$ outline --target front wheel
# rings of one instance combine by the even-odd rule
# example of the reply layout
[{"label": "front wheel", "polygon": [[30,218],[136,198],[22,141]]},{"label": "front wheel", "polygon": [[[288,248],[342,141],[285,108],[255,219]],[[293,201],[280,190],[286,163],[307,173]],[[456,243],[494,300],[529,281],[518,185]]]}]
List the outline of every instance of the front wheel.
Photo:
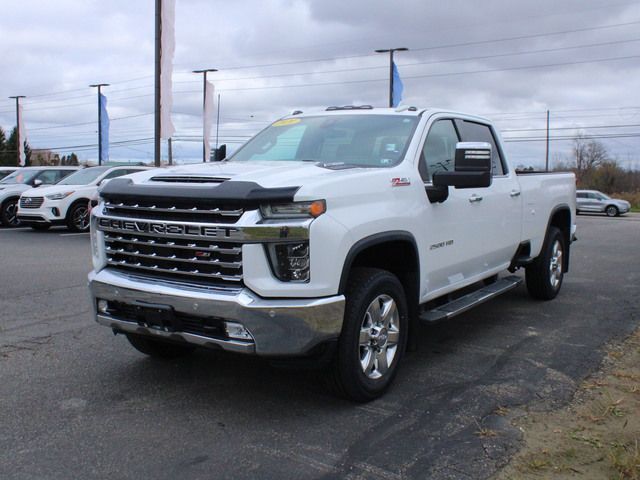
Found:
[{"label": "front wheel", "polygon": [[565,238],[561,230],[555,227],[550,227],[546,239],[539,256],[530,264],[526,266],[525,272],[527,289],[532,297],[542,300],[550,300],[556,297],[560,290],[562,284],[564,271],[565,255],[567,254]]},{"label": "front wheel", "polygon": [[391,384],[397,372],[399,363],[406,348],[408,328],[408,310],[404,289],[396,276],[384,270],[365,268],[354,269],[350,276],[346,294],[346,303],[344,321],[335,360],[329,375],[332,387],[342,396],[354,401],[365,402],[373,400],[381,396]]},{"label": "front wheel", "polygon": [[83,202],[72,205],[67,216],[67,225],[69,229],[74,232],[85,232],[89,230],[90,223],[90,219],[88,203],[81,203]]},{"label": "front wheel", "polygon": [[615,217],[619,215],[619,212],[616,206],[610,205],[605,210],[606,215],[610,217]]},{"label": "front wheel", "polygon": [[20,222],[17,217],[18,203],[18,198],[6,200],[0,207],[0,220],[3,226],[8,227],[14,227],[18,226]]},{"label": "front wheel", "polygon": [[131,345],[140,352],[155,358],[167,359],[176,358],[188,355],[194,351],[195,347],[188,345],[180,345],[146,336],[128,333],[126,336]]}]

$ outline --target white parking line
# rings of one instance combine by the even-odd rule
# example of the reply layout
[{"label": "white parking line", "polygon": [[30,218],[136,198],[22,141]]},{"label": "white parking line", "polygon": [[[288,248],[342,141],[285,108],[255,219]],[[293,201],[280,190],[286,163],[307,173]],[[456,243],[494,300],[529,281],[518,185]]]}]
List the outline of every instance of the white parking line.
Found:
[{"label": "white parking line", "polygon": [[70,236],[88,235],[90,233],[88,232],[82,232],[78,233],[72,233],[60,234],[61,237]]}]

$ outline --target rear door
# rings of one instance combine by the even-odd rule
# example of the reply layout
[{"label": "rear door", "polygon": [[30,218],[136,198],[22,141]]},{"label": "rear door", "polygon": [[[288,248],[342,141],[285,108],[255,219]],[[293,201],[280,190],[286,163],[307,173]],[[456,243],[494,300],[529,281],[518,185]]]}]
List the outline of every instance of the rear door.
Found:
[{"label": "rear door", "polygon": [[482,272],[503,267],[510,262],[520,242],[522,233],[522,197],[519,182],[514,172],[509,171],[507,162],[497,140],[497,136],[489,124],[463,119],[457,119],[456,123],[462,142],[488,142],[492,147],[492,185],[488,188],[460,190],[476,210],[475,214],[480,218],[481,226],[477,230],[467,232],[483,245],[477,252],[480,256],[478,260],[477,269]]}]

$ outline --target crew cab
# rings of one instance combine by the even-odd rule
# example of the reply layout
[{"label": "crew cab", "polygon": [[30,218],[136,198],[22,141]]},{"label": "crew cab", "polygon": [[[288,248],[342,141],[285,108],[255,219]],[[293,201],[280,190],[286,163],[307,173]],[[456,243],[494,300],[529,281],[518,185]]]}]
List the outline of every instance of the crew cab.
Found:
[{"label": "crew cab", "polygon": [[18,203],[20,195],[25,191],[31,188],[54,184],[76,171],[80,167],[24,167],[16,170],[12,173],[8,175],[0,181],[0,221],[2,225],[6,227],[19,225],[19,221],[17,217]]},{"label": "crew cab", "polygon": [[28,225],[37,230],[45,230],[54,225],[66,225],[72,232],[85,232],[89,230],[89,202],[96,195],[99,186],[114,178],[142,171],[149,167],[121,166],[98,166],[83,169],[72,174],[62,180],[55,185],[30,189],[25,191],[20,197],[17,214],[18,221],[22,224]]},{"label": "crew cab", "polygon": [[518,286],[523,280],[519,275],[499,275],[524,267],[527,288],[533,298],[548,301],[557,295],[569,266],[570,246],[575,234],[575,179],[573,173],[517,174],[505,155],[498,133],[486,118],[443,110],[406,107],[395,109],[350,106],[309,113],[296,112],[273,123],[224,161],[145,172],[109,182],[100,192],[100,202],[91,212],[93,270],[88,277],[96,321],[125,336],[135,348],[148,355],[164,357],[187,354],[199,346],[279,359],[293,357],[326,365],[326,377],[337,392],[355,401],[368,401],[381,395],[390,386],[403,356],[420,323],[446,321],[480,303]]}]

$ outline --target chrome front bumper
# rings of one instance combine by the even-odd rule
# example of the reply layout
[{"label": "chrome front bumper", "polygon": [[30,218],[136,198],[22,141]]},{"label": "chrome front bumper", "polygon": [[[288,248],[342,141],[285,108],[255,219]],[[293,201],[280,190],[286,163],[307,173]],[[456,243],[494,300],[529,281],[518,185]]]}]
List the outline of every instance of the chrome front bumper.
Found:
[{"label": "chrome front bumper", "polygon": [[[92,271],[89,275],[89,285],[95,319],[98,323],[119,331],[146,335],[238,352],[266,356],[296,356],[303,355],[322,342],[337,338],[341,331],[344,313],[345,299],[342,295],[322,298],[304,299],[263,299],[244,287],[226,291],[192,287],[185,288],[154,279],[133,278],[123,273],[105,269],[97,273]],[[224,320],[240,323],[251,333],[254,342],[210,337],[182,332],[169,332],[146,327],[132,321],[97,312],[97,299],[133,305],[140,302],[170,306],[177,312],[195,317],[215,316]]]}]

